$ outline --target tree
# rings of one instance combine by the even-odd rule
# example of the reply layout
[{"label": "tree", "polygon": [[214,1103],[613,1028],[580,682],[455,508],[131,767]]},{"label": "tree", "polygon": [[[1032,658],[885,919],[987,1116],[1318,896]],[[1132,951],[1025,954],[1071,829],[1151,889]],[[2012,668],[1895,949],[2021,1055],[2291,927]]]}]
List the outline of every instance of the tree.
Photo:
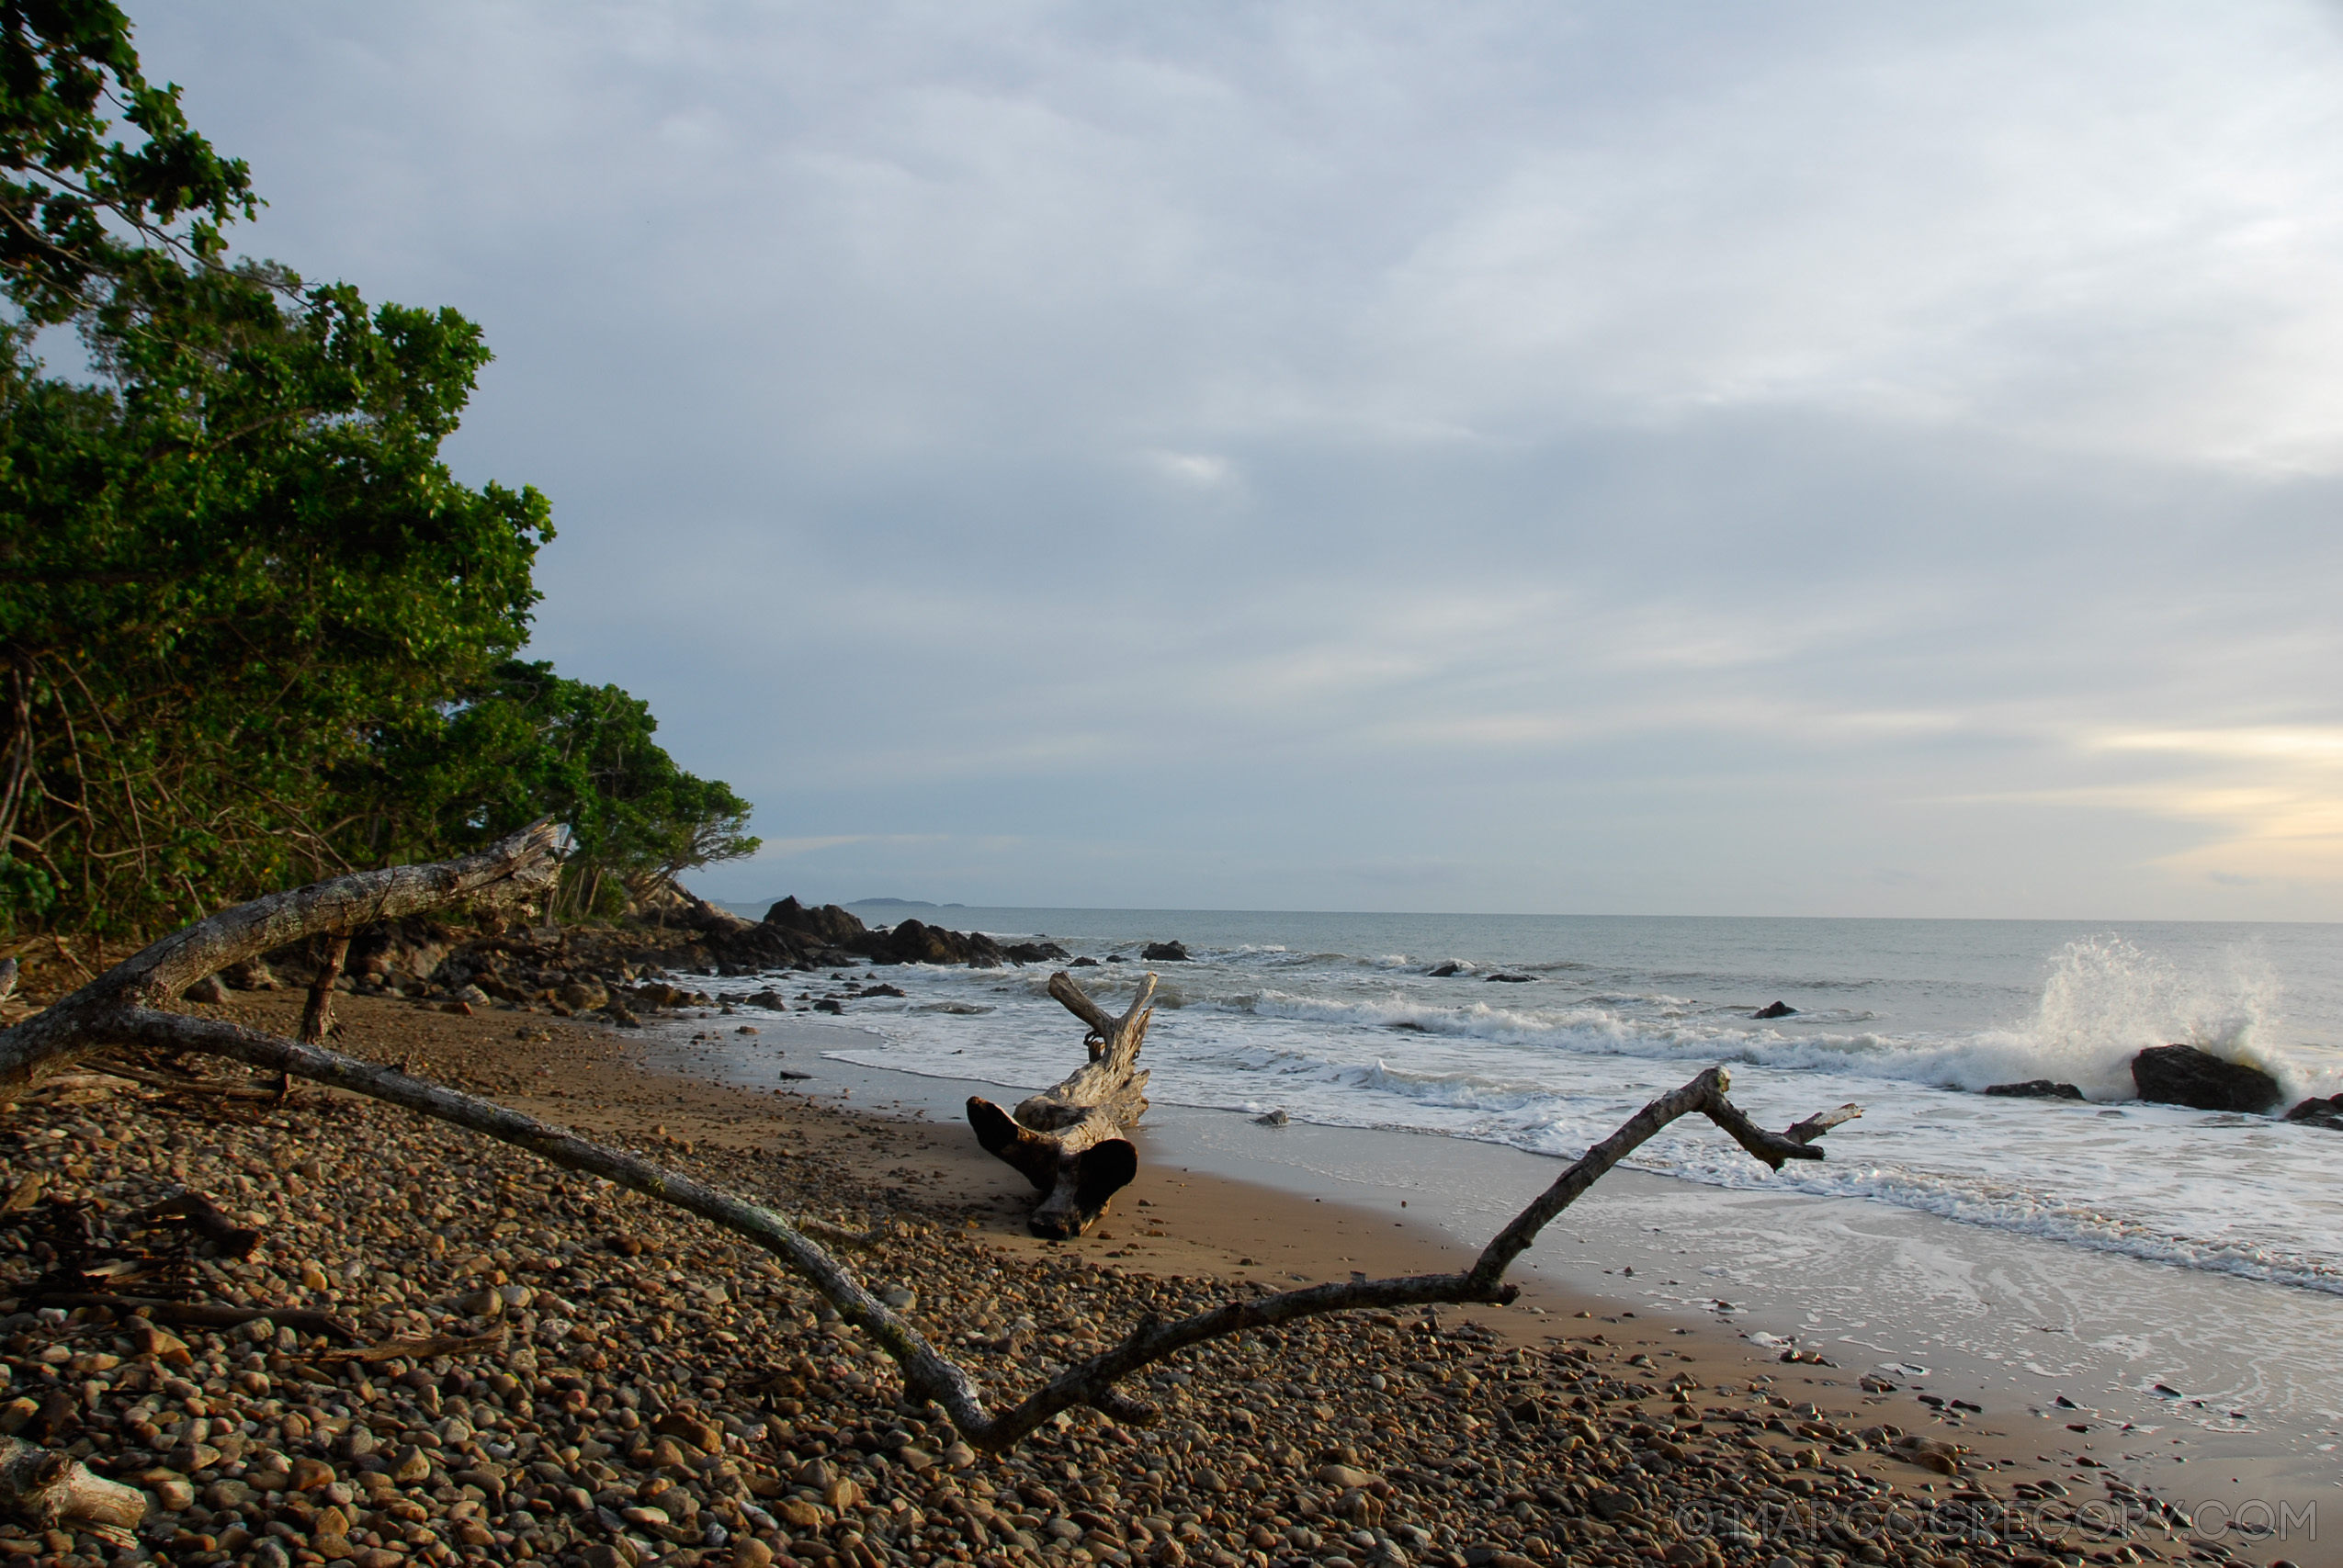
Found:
[{"label": "tree", "polygon": [[[312,287],[274,264],[227,264],[222,227],[256,209],[244,164],[221,156],[184,121],[175,89],[145,84],[120,10],[87,0],[0,4],[0,293],[15,310],[0,325],[0,929],[143,933],[307,876],[458,851],[551,810],[572,827],[575,848],[563,906],[605,909],[691,865],[751,852],[746,805],[722,784],[693,777],[651,741],[651,716],[617,687],[588,688],[514,659],[529,631],[536,550],[553,536],[549,502],[533,489],[462,485],[438,457],[490,356],[478,327],[452,310],[368,305],[348,284]],[[95,378],[78,383],[48,376],[32,349],[39,330],[68,321],[79,328]]]},{"label": "tree", "polygon": [[512,660],[502,662],[440,722],[415,728],[385,747],[385,774],[399,779],[405,799],[433,818],[416,824],[415,847],[425,853],[440,843],[477,848],[549,812],[572,829],[571,848],[553,903],[557,911],[576,915],[607,914],[655,892],[685,869],[753,854],[760,841],[745,833],[751,807],[722,782],[704,780],[680,768],[652,738],[658,725],[646,704],[615,685],[596,686],[562,677],[548,663]]},{"label": "tree", "polygon": [[432,721],[523,643],[536,595],[529,569],[550,528],[549,502],[534,490],[462,486],[436,456],[489,356],[477,328],[452,311],[367,306],[347,285],[304,289],[281,268],[190,265],[154,251],[123,269],[80,321],[101,379],[85,387],[42,377],[20,329],[0,344],[0,639],[10,680],[0,893],[10,923],[134,931],[326,871],[378,863],[393,848],[377,789],[383,737]]},{"label": "tree", "polygon": [[[141,73],[126,14],[106,0],[10,0],[0,7],[0,288],[34,321],[51,324],[74,319],[89,301],[90,288],[119,275],[153,247],[207,263],[222,254],[221,226],[257,210],[245,163],[221,157],[185,119],[175,85],[150,86]],[[135,143],[110,138],[121,123],[141,133]]]}]

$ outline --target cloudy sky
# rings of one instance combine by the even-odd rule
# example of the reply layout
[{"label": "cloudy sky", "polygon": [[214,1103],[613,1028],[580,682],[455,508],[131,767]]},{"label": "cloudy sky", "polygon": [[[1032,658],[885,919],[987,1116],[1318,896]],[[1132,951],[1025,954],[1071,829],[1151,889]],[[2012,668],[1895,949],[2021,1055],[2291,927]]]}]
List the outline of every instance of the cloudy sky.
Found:
[{"label": "cloudy sky", "polygon": [[148,74],[180,82],[197,124],[251,164],[270,209],[243,246],[385,299],[464,310],[499,353],[450,455],[466,478],[538,484],[557,506],[536,649],[568,671],[648,696],[672,751],[754,799],[764,852],[697,879],[716,897],[902,896],[976,903],[1583,912],[2343,919],[2343,10],[2306,4],[1458,3],[1127,6],[181,0],[136,6]]}]

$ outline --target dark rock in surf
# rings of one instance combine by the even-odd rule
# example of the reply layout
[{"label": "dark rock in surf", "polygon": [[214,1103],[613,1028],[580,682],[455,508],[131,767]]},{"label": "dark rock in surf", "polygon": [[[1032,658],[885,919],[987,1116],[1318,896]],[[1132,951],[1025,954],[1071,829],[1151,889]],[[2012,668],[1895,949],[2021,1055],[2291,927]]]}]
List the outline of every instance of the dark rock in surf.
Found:
[{"label": "dark rock in surf", "polygon": [[999,967],[1006,961],[1001,946],[981,933],[959,933],[926,924],[915,919],[907,919],[885,932],[876,933],[863,949],[877,964],[963,964],[971,967]]},{"label": "dark rock in surf", "polygon": [[1798,1015],[1798,1010],[1793,1008],[1782,1001],[1778,1000],[1754,1012],[1751,1016],[1757,1020],[1771,1020]]},{"label": "dark rock in surf", "polygon": [[2284,1120],[2343,1132],[2343,1093],[2323,1099],[2308,1099],[2287,1111]]},{"label": "dark rock in surf", "polygon": [[1184,962],[1188,960],[1189,954],[1183,944],[1176,940],[1169,942],[1151,942],[1145,947],[1142,953],[1142,960],[1151,962]]},{"label": "dark rock in surf", "polygon": [[1067,950],[1054,942],[1036,941],[1005,945],[1002,951],[1011,962],[1020,964],[1051,961],[1063,961],[1070,956]]},{"label": "dark rock in surf", "polygon": [[1254,1118],[1256,1124],[1275,1127],[1288,1125],[1291,1120],[1289,1114],[1283,1109],[1278,1109]]},{"label": "dark rock in surf", "polygon": [[866,986],[859,991],[862,998],[905,998],[907,994],[901,989],[891,985],[882,983]]},{"label": "dark rock in surf", "polygon": [[805,907],[793,895],[770,907],[764,919],[764,923],[815,939],[813,945],[822,948],[850,949],[867,932],[861,919],[835,904],[814,908]]},{"label": "dark rock in surf", "polygon": [[1521,984],[1534,983],[1534,976],[1503,972],[1497,972],[1485,976],[1486,982],[1492,983]]},{"label": "dark rock in surf", "polygon": [[1465,966],[1454,960],[1443,964],[1428,971],[1429,977],[1452,977],[1466,972]]},{"label": "dark rock in surf", "polygon": [[2086,1098],[2078,1087],[2072,1084],[2055,1082],[2046,1078],[1987,1086],[1983,1091],[1986,1095],[2020,1098],[2054,1099],[2081,1101]]},{"label": "dark rock in surf", "polygon": [[1072,959],[1071,967],[1092,967],[1099,966],[1099,960],[1085,955]]},{"label": "dark rock in surf", "polygon": [[813,1004],[813,1010],[819,1012],[839,1015],[843,1015],[843,1006],[836,998],[825,998],[818,1000]]},{"label": "dark rock in surf", "polygon": [[2274,1109],[2282,1094],[2274,1078],[2254,1067],[2224,1060],[2188,1044],[2173,1044],[2142,1050],[2130,1066],[2141,1100],[2179,1105],[2202,1111],[2259,1113]]}]

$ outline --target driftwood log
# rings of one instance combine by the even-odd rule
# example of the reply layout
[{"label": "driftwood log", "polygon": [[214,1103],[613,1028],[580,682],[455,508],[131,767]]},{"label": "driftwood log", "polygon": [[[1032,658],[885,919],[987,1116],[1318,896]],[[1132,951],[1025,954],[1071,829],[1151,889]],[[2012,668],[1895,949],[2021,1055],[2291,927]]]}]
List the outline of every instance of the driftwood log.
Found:
[{"label": "driftwood log", "polygon": [[1109,1015],[1063,970],[1050,978],[1048,992],[1087,1025],[1088,1062],[1058,1084],[1021,1102],[1013,1115],[980,1095],[967,1101],[967,1113],[983,1148],[1021,1172],[1044,1197],[1028,1220],[1034,1235],[1060,1240],[1081,1235],[1103,1215],[1113,1195],[1134,1179],[1138,1167],[1137,1148],[1126,1136],[1149,1106],[1143,1092],[1149,1075],[1136,1066],[1151,1015],[1158,976],[1146,974],[1130,1006],[1119,1020]]},{"label": "driftwood log", "polygon": [[[975,1448],[1002,1451],[1060,1413],[1081,1405],[1133,1424],[1152,1423],[1158,1412],[1119,1387],[1130,1375],[1204,1340],[1360,1307],[1510,1303],[1519,1292],[1503,1276],[1541,1230],[1628,1154],[1681,1116],[1703,1114],[1768,1167],[1822,1156],[1813,1141],[1861,1111],[1849,1105],[1775,1134],[1758,1127],[1728,1100],[1725,1069],[1712,1068],[1655,1100],[1573,1163],[1461,1272],[1332,1283],[1237,1300],[1175,1322],[1143,1318],[1118,1345],[1071,1366],[1006,1408],[989,1404],[976,1381],[868,1290],[813,1236],[835,1229],[796,1221],[684,1175],[493,1103],[383,1066],[229,1021],[170,1011],[170,1004],[194,981],[289,942],[462,902],[526,900],[547,891],[559,866],[551,829],[544,823],[462,861],[352,874],[235,907],[163,939],[24,1022],[0,1032],[0,1103],[6,1103],[96,1051],[126,1044],[212,1055],[359,1094],[486,1135],[686,1211],[766,1248],[897,1362],[910,1399],[933,1403]],[[59,1495],[41,1478],[55,1457],[21,1444],[0,1451],[0,1466],[30,1465],[23,1486],[0,1474],[0,1506],[13,1497],[36,1515]],[[1146,1019],[1147,992],[1122,1021],[1074,1008],[1100,1036],[1095,1059],[1110,1055],[1119,1026],[1133,1055]]]},{"label": "driftwood log", "polygon": [[96,1535],[119,1547],[135,1546],[134,1531],[144,1517],[148,1499],[141,1489],[100,1477],[72,1458],[12,1437],[0,1437],[0,1506],[47,1529],[67,1527]]}]

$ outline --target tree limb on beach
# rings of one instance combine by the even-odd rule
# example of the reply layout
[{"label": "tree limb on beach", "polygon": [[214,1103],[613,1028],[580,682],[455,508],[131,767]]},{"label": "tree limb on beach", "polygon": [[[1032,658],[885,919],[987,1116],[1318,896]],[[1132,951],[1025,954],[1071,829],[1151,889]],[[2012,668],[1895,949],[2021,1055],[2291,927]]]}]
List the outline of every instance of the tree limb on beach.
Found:
[{"label": "tree limb on beach", "polygon": [[1049,993],[1087,1025],[1088,1062],[1056,1086],[1022,1101],[1013,1115],[981,1095],[968,1098],[966,1111],[982,1147],[1024,1175],[1043,1198],[1028,1220],[1029,1228],[1038,1236],[1060,1240],[1081,1235],[1102,1216],[1114,1193],[1133,1180],[1138,1165],[1136,1147],[1126,1135],[1149,1107],[1143,1092],[1149,1075],[1135,1066],[1151,1018],[1157,975],[1146,973],[1130,1005],[1119,1019],[1110,1016],[1063,971],[1058,971],[1048,982]]},{"label": "tree limb on beach", "polygon": [[[352,874],[237,906],[164,938],[0,1037],[0,1104],[10,1101],[97,1050],[126,1045],[208,1055],[360,1095],[482,1134],[690,1213],[769,1250],[897,1361],[909,1397],[938,1405],[971,1445],[993,1452],[1010,1448],[1058,1414],[1081,1405],[1136,1425],[1155,1420],[1156,1411],[1118,1386],[1133,1373],[1205,1341],[1315,1316],[1365,1308],[1510,1303],[1519,1292],[1503,1276],[1543,1228],[1634,1150],[1684,1115],[1703,1114],[1769,1168],[1823,1156],[1814,1140],[1861,1111],[1851,1104],[1774,1134],[1759,1127],[1729,1101],[1726,1071],[1714,1067],[1652,1102],[1583,1155],[1495,1237],[1466,1271],[1322,1285],[1238,1301],[1173,1322],[1143,1318],[1121,1343],[1063,1371],[1012,1405],[994,1409],[973,1378],[873,1294],[814,1235],[854,1241],[854,1233],[789,1218],[689,1177],[498,1104],[325,1048],[235,1023],[169,1011],[166,1005],[202,977],[288,943],[462,902],[527,900],[549,888],[559,866],[550,825],[541,823],[465,860]],[[1055,1102],[1072,1109],[1065,1128],[1075,1131],[1092,1121],[1092,1106],[1124,1105],[1126,1123],[1145,1106],[1131,1064],[1145,1032],[1153,976],[1121,1019],[1109,1018],[1062,973],[1052,977],[1051,992],[1092,1028],[1092,1065],[1111,1092],[1086,1100],[1070,1089]],[[1093,1150],[1111,1139],[1097,1134],[1081,1147]]]}]

